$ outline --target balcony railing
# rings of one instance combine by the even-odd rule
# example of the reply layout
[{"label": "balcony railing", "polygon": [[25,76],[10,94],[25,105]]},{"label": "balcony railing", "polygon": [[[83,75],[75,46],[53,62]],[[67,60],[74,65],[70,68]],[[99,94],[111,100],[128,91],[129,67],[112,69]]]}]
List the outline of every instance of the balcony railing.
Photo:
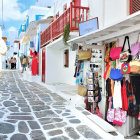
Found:
[{"label": "balcony railing", "polygon": [[61,16],[51,23],[49,27],[43,32],[41,34],[41,45],[42,47],[47,44],[48,44],[58,38],[62,35],[65,27],[68,22],[70,23],[70,31],[80,30],[79,29],[79,23],[82,22],[87,21],[88,18],[87,15],[89,9],[88,7],[74,6],[71,2],[70,8],[67,9]]}]

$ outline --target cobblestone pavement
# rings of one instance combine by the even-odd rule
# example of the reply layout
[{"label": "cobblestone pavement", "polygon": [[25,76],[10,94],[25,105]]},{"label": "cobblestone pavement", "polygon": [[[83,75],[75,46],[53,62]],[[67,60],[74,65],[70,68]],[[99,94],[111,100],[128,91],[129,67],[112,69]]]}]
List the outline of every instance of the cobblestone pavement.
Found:
[{"label": "cobblestone pavement", "polygon": [[20,74],[16,71],[4,71],[0,73],[0,140],[64,140],[75,139],[73,140],[79,139],[84,140],[89,138],[94,139],[100,139],[101,137],[94,132],[83,122],[73,115],[71,110],[66,109],[66,100],[61,97],[55,93],[53,93],[46,88],[36,83],[24,81],[20,78]]}]

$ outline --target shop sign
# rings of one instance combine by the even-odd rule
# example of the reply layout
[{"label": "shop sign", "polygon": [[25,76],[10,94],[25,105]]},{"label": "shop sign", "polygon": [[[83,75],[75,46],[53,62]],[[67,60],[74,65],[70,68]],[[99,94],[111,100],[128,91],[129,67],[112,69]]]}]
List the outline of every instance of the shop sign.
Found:
[{"label": "shop sign", "polygon": [[79,24],[79,35],[81,36],[94,31],[98,29],[99,28],[98,23],[98,17],[94,18],[90,20],[83,22]]}]

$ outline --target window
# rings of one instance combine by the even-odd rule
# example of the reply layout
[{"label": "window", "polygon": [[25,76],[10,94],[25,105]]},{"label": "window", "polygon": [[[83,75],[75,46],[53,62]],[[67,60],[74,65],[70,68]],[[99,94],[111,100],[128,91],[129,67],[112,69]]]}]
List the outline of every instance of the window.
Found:
[{"label": "window", "polygon": [[65,50],[64,53],[64,67],[68,68],[69,66],[69,50]]},{"label": "window", "polygon": [[140,10],[140,0],[130,0],[130,14],[132,14]]}]

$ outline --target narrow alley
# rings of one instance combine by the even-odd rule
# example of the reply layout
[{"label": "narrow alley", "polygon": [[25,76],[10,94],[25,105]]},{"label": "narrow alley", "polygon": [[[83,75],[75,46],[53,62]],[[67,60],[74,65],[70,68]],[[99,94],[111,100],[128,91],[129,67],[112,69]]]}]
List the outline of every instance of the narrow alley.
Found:
[{"label": "narrow alley", "polygon": [[79,117],[77,118],[72,111],[67,109],[67,101],[55,93],[53,93],[46,88],[36,83],[32,82],[23,81],[21,78],[21,74],[17,71],[4,71],[0,73],[0,116],[1,120],[0,121],[0,140],[29,140],[29,139],[36,140],[48,140],[46,139],[55,140],[81,139],[83,140],[88,138],[97,139],[101,139],[101,137],[97,134],[84,123],[84,120],[80,120]]}]

